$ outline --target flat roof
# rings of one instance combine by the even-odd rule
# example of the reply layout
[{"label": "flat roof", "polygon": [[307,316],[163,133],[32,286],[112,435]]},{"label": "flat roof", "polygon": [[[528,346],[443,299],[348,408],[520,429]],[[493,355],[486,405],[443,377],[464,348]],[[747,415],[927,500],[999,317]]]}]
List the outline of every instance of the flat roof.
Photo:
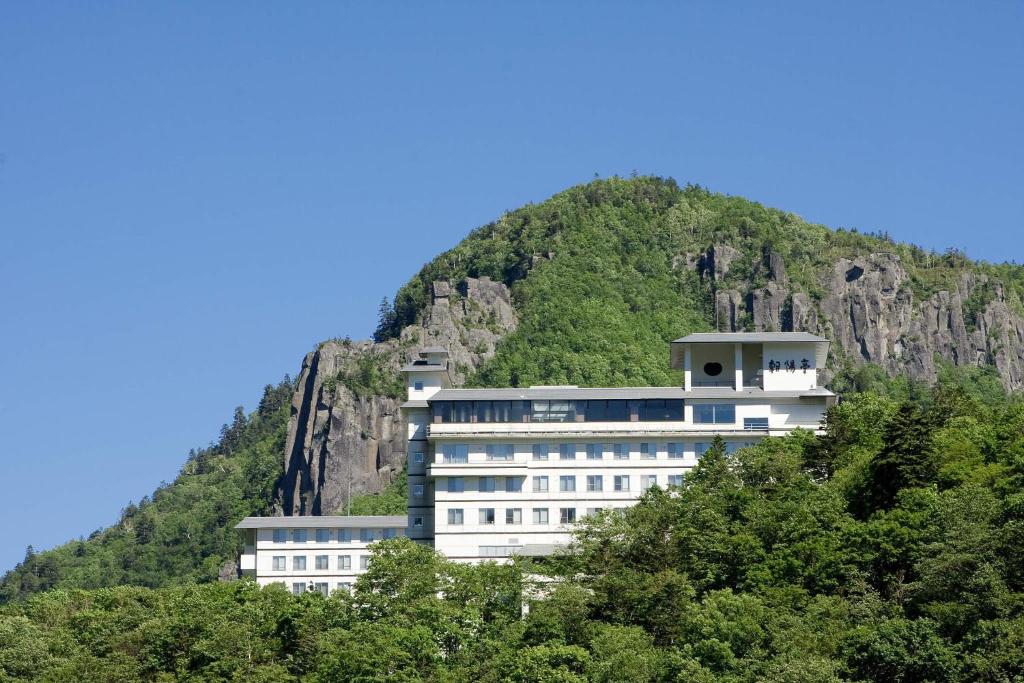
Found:
[{"label": "flat roof", "polygon": [[769,398],[798,398],[806,396],[833,396],[832,391],[822,388],[794,391],[765,391],[755,387],[748,387],[738,391],[731,387],[697,388],[687,391],[679,387],[627,387],[605,388],[549,387],[519,388],[442,389],[433,395],[428,401],[489,400],[572,400],[603,399],[607,400],[640,399],[720,399],[737,398],[746,399]]},{"label": "flat roof", "polygon": [[410,363],[401,368],[400,372],[434,372],[447,370],[447,363]]},{"label": "flat roof", "polygon": [[447,354],[448,350],[444,347],[440,346],[428,346],[420,349],[419,354],[434,354],[443,353]]},{"label": "flat roof", "polygon": [[785,342],[828,342],[828,340],[807,332],[732,332],[728,333],[718,332],[706,332],[702,333],[694,333],[675,340],[671,343],[762,343]]},{"label": "flat roof", "polygon": [[409,524],[407,515],[393,516],[308,516],[270,516],[246,517],[234,527],[238,529],[295,528],[376,528],[405,527]]}]

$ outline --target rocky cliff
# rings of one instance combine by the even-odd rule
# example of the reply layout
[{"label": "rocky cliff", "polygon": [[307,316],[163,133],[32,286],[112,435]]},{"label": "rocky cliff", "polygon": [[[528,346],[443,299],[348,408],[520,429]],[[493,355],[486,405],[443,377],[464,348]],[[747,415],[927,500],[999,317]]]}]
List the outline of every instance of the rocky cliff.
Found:
[{"label": "rocky cliff", "polygon": [[713,247],[696,259],[689,259],[713,289],[716,328],[723,331],[779,331],[802,330],[821,334],[834,342],[833,360],[877,363],[892,375],[904,373],[915,379],[935,380],[937,358],[958,365],[994,365],[1008,389],[1024,388],[1024,318],[1007,304],[1002,284],[971,270],[961,273],[954,287],[940,290],[923,299],[916,299],[909,276],[898,255],[882,252],[856,258],[839,258],[833,265],[817,274],[821,295],[813,296],[787,280],[782,258],[773,252],[766,256],[768,282],[764,286],[742,289],[718,285],[727,279],[729,262],[737,256],[736,250],[726,245]]},{"label": "rocky cliff", "polygon": [[457,386],[494,353],[496,342],[516,326],[517,319],[507,287],[486,277],[464,279],[454,284],[441,280],[432,283],[431,301],[418,324],[404,327],[399,339],[381,342],[330,340],[305,357],[292,404],[284,461],[285,472],[277,492],[279,510],[285,514],[331,514],[342,511],[352,496],[381,491],[402,468],[405,460],[406,429],[398,411],[405,389],[398,379],[398,367],[413,358],[420,347],[439,345],[449,350],[451,382]]}]

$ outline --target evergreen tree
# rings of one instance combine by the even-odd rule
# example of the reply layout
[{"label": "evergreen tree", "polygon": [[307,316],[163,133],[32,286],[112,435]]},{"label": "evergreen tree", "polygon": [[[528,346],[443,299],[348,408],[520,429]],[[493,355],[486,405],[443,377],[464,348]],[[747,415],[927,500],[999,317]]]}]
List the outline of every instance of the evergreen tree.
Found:
[{"label": "evergreen tree", "polygon": [[887,426],[882,450],[872,458],[868,470],[868,488],[864,502],[868,505],[868,511],[892,508],[900,490],[929,484],[936,479],[936,464],[931,448],[931,422],[915,403],[909,401],[902,404]]},{"label": "evergreen tree", "polygon": [[374,340],[379,342],[394,336],[398,322],[394,307],[389,301],[388,297],[384,296],[381,300],[378,309],[378,322],[377,327],[374,333]]}]

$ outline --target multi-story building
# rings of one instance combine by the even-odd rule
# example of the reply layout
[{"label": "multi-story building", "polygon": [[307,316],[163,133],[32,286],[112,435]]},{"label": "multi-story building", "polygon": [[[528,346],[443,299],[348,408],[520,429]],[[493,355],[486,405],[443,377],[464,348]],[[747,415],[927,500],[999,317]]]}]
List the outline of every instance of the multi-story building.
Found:
[{"label": "multi-story building", "polygon": [[253,576],[259,584],[282,583],[296,594],[315,590],[325,594],[340,589],[350,589],[357,576],[368,568],[370,560],[369,544],[377,540],[406,535],[407,516],[291,516],[287,517],[247,517],[235,527],[244,533],[244,548],[240,560],[240,569],[244,575]]},{"label": "multi-story building", "polygon": [[[602,509],[629,507],[648,487],[677,485],[719,434],[730,451],[800,428],[817,431],[834,394],[818,384],[818,371],[825,366],[829,342],[809,333],[697,333],[671,342],[670,365],[683,373],[682,387],[588,388],[569,386],[487,389],[451,389],[445,348],[424,348],[417,359],[404,367],[409,396],[402,408],[408,424],[408,517],[360,517],[248,518],[238,528],[256,530],[250,559],[243,555],[243,570],[253,571],[260,582],[283,581],[299,591],[302,586],[333,590],[358,575],[354,558],[351,573],[317,573],[292,568],[292,552],[313,556],[327,554],[329,567],[351,534],[340,540],[343,528],[395,529],[400,519],[408,537],[431,545],[453,560],[470,562],[519,555],[544,555],[570,540],[573,523]],[[310,541],[275,543],[290,527],[334,530],[321,549],[306,550]],[[365,544],[352,551],[365,554]]]}]

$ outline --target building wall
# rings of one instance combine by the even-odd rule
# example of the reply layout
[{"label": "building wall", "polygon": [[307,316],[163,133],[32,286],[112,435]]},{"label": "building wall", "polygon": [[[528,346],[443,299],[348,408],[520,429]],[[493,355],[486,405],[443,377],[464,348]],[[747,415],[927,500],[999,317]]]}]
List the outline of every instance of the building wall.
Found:
[{"label": "building wall", "polygon": [[[292,592],[301,592],[307,589],[311,582],[317,590],[325,583],[329,592],[342,588],[349,588],[365,570],[362,558],[369,558],[369,546],[372,541],[362,536],[362,528],[349,529],[351,540],[340,540],[339,529],[330,529],[329,540],[318,542],[315,528],[306,529],[306,541],[296,541],[293,529],[283,529],[286,533],[286,541],[274,541],[274,528],[247,530],[246,546],[241,559],[242,569],[248,573],[249,567],[260,586],[281,583]],[[405,535],[405,528],[392,528],[387,532],[383,529],[372,529],[372,539],[378,540],[388,535],[400,536]],[[316,569],[317,556],[327,556],[327,568]],[[284,569],[275,569],[274,558],[284,558]],[[296,567],[294,558],[305,558],[305,569]],[[343,567],[342,557],[349,557],[348,568]]]},{"label": "building wall", "polygon": [[[532,544],[565,544],[571,539],[571,524],[562,524],[562,509],[573,509],[577,522],[595,509],[625,508],[633,505],[651,483],[666,488],[671,478],[680,476],[697,465],[700,451],[709,446],[713,433],[702,436],[683,436],[653,439],[589,439],[585,441],[532,441],[514,443],[514,462],[487,462],[484,442],[469,443],[469,463],[443,463],[444,442],[438,443],[432,468],[435,502],[434,547],[451,559],[469,561],[481,558],[500,557],[501,550]],[[761,434],[732,434],[727,441],[730,450],[757,443]],[[549,444],[548,460],[537,460],[533,453],[533,444]],[[575,460],[560,459],[560,443],[575,445]],[[616,459],[613,447],[615,443],[628,445],[629,459]],[[601,444],[601,459],[588,459],[587,444]],[[494,523],[484,523],[480,515],[482,509],[494,510]],[[519,522],[508,523],[506,513],[508,509],[520,510]],[[588,477],[600,477],[600,490],[589,490]],[[493,491],[481,491],[482,478],[493,478]],[[669,457],[669,443],[680,444],[680,457]],[[562,477],[572,477],[573,490],[562,491]],[[461,510],[462,523],[451,523],[450,511]],[[535,519],[534,510],[547,510],[547,523]],[[547,477],[547,491],[538,491],[535,482]],[[505,482],[510,479],[517,482],[519,491],[508,491]],[[620,480],[624,490],[616,490],[616,477],[628,477],[628,482]],[[451,491],[453,478],[461,481],[461,490]],[[642,455],[641,443],[648,443],[650,456]]]},{"label": "building wall", "polygon": [[[817,374],[815,348],[814,343],[793,343],[782,343],[764,344],[762,369],[764,380],[764,390],[769,391],[801,391],[817,387]],[[769,364],[773,361],[782,364],[783,369],[771,370]],[[784,368],[789,361],[793,363],[796,369],[791,371]],[[800,369],[805,360],[809,369]]]},{"label": "building wall", "polygon": [[[731,343],[721,344],[691,344],[692,381],[694,387],[707,387],[711,386],[728,387],[735,387],[735,345]],[[721,373],[717,375],[710,375],[705,372],[705,365],[713,362],[719,363],[722,367]]]}]

